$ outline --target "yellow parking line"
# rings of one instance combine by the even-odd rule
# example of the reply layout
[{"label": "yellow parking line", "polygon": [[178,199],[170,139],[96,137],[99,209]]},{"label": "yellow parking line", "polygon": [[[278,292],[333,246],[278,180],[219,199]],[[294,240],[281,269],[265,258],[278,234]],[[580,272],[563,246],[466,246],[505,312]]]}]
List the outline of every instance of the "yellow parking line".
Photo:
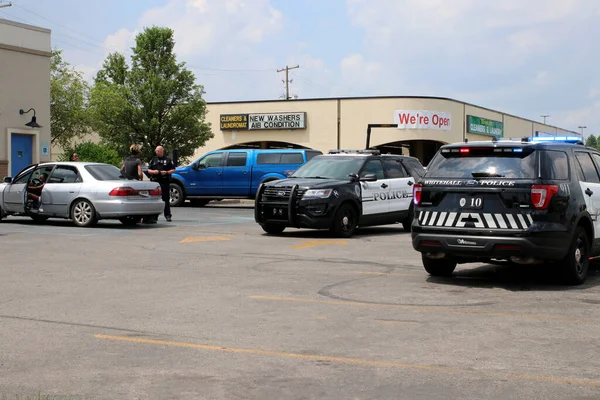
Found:
[{"label": "yellow parking line", "polygon": [[231,237],[229,236],[206,236],[204,237],[187,237],[180,241],[180,243],[184,243],[203,242],[222,241],[226,241],[231,239]]},{"label": "yellow parking line", "polygon": [[304,249],[316,246],[329,245],[346,245],[348,241],[344,240],[337,240],[339,241],[331,240],[312,240],[302,244],[291,246],[292,248],[299,249]]},{"label": "yellow parking line", "polygon": [[386,275],[393,276],[414,277],[426,277],[426,275],[424,274],[410,273],[393,273],[379,272],[359,271],[354,271],[353,273],[357,274],[368,275],[382,275],[388,276]]},{"label": "yellow parking line", "polygon": [[250,296],[250,299],[292,302],[324,304],[333,305],[343,305],[359,307],[385,308],[400,309],[415,311],[456,314],[469,314],[499,317],[508,317],[532,319],[545,320],[553,320],[575,322],[600,323],[600,319],[594,318],[588,318],[548,315],[525,314],[502,312],[495,312],[465,309],[453,309],[440,307],[385,304],[370,303],[336,300],[320,300],[314,299],[294,298],[270,296]]},{"label": "yellow parking line", "polygon": [[393,325],[418,325],[419,323],[420,322],[409,321],[405,321],[387,320],[383,320],[379,319],[375,321],[380,324]]},{"label": "yellow parking line", "polygon": [[119,336],[96,334],[94,338],[117,341],[186,348],[233,353],[300,359],[305,360],[326,361],[343,364],[415,370],[451,373],[486,375],[497,377],[505,377],[523,380],[548,382],[570,384],[600,387],[600,381],[594,381],[579,379],[563,378],[547,376],[540,376],[512,373],[507,373],[488,371],[480,371],[438,366],[413,364],[342,357],[327,356],[323,355],[302,354],[278,351],[227,347],[223,346],[207,345],[173,341],[138,338],[134,337]]}]

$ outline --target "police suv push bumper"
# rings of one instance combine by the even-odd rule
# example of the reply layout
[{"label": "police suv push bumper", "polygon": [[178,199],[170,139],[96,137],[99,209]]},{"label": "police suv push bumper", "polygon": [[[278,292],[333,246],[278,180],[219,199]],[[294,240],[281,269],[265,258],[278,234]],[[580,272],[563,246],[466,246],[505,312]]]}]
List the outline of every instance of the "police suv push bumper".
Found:
[{"label": "police suv push bumper", "polygon": [[305,190],[301,189],[296,185],[289,187],[266,186],[262,183],[257,191],[255,203],[255,221],[260,224],[278,224],[298,228],[328,229],[331,225],[333,220],[335,205],[328,198],[318,199],[302,200]]}]

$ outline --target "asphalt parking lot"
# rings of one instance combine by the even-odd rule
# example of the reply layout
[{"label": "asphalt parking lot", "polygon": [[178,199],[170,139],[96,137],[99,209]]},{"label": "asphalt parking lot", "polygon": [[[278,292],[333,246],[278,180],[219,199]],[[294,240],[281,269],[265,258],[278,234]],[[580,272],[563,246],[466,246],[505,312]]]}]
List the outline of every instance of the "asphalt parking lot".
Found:
[{"label": "asphalt parking lot", "polygon": [[252,207],[221,204],[202,208],[173,208],[173,222],[127,228],[117,222],[100,222],[97,227],[84,230],[59,219],[38,225],[25,218],[8,218],[0,223],[0,398],[12,399],[41,394],[42,398],[101,399],[585,399],[600,399],[600,351],[597,344],[600,327],[600,280],[596,266],[585,286],[561,287],[543,268],[490,265],[459,266],[453,278],[432,278],[426,274],[401,225],[361,230],[354,239],[331,239],[324,233],[305,230],[288,230],[280,237],[266,236],[253,219]]}]

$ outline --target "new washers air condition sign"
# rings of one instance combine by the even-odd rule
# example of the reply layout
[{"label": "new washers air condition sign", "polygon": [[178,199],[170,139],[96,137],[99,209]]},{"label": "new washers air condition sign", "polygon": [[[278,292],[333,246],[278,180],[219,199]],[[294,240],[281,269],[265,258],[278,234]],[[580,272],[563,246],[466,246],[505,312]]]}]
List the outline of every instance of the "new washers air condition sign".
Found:
[{"label": "new washers air condition sign", "polygon": [[452,118],[450,112],[427,110],[396,110],[394,116],[398,129],[416,129],[439,130],[451,130],[452,126]]},{"label": "new washers air condition sign", "polygon": [[220,114],[220,130],[279,130],[306,129],[306,112],[285,112],[283,113],[267,113],[245,114]]}]

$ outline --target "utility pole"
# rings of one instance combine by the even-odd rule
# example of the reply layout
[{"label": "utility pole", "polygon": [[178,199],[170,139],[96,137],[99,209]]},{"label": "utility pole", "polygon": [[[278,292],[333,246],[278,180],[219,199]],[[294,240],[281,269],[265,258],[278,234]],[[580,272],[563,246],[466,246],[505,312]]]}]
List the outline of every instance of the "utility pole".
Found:
[{"label": "utility pole", "polygon": [[544,120],[543,121],[544,124],[546,124],[546,118],[550,116],[548,115],[541,115],[541,118],[542,116]]},{"label": "utility pole", "polygon": [[0,8],[11,7],[12,5],[11,1],[10,3],[9,1],[8,4],[1,4],[1,3],[5,3],[2,1],[0,3],[0,7]]},{"label": "utility pole", "polygon": [[286,98],[284,99],[288,100],[290,99],[289,92],[289,82],[290,84],[289,75],[289,70],[299,68],[299,65],[295,65],[297,66],[291,67],[286,66],[285,68],[279,69],[277,71],[278,73],[284,71],[285,71],[286,78],[285,76],[286,93]]},{"label": "utility pole", "polygon": [[577,127],[580,129],[581,129],[582,140],[584,137],[583,131],[586,127],[587,129],[587,126],[581,125]]}]

